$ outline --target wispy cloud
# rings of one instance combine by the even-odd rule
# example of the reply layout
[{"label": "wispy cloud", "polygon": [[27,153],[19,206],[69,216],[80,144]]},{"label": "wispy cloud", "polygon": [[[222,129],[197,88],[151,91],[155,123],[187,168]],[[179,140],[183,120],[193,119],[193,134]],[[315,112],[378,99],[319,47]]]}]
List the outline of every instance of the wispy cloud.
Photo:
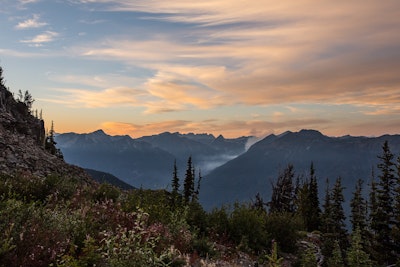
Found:
[{"label": "wispy cloud", "polygon": [[18,58],[30,58],[45,57],[49,56],[49,55],[37,53],[27,52],[16,50],[4,49],[0,49],[0,55],[6,56],[10,56]]},{"label": "wispy cloud", "polygon": [[47,25],[49,25],[45,22],[40,21],[40,17],[38,14],[34,14],[32,18],[26,20],[18,23],[15,27],[15,28],[20,29],[39,28]]},{"label": "wispy cloud", "polygon": [[41,0],[18,0],[19,3],[23,5],[27,4],[36,3],[40,1]]},{"label": "wispy cloud", "polygon": [[37,35],[34,37],[30,39],[21,40],[20,42],[23,43],[27,43],[33,46],[42,46],[44,42],[45,43],[53,42],[57,36],[59,36],[60,35],[56,32],[50,31],[46,31],[41,34]]},{"label": "wispy cloud", "polygon": [[23,10],[27,10],[29,7],[29,5],[37,3],[43,0],[18,0],[15,2],[13,2],[17,4],[17,8]]},{"label": "wispy cloud", "polygon": [[141,106],[142,100],[140,99],[148,95],[147,93],[137,89],[126,87],[115,87],[113,88],[108,88],[100,91],[98,90],[93,91],[89,90],[85,90],[76,88],[58,88],[54,89],[59,92],[63,93],[63,95],[57,97],[45,99],[40,99],[44,101],[63,104],[71,107],[82,108],[103,108],[117,106]]},{"label": "wispy cloud", "polygon": [[[267,0],[253,1],[206,0],[197,2],[182,0],[166,1],[158,0],[67,0],[68,11],[80,10],[72,25],[57,25],[58,20],[52,20],[51,31],[44,31],[40,34],[20,37],[26,31],[11,31],[23,43],[33,46],[41,46],[57,40],[62,30],[64,43],[45,52],[54,53],[61,63],[64,71],[72,62],[70,75],[47,76],[55,86],[55,96],[50,101],[71,107],[98,108],[129,106],[138,115],[150,120],[157,118],[181,118],[166,125],[184,131],[201,129],[205,131],[229,133],[233,136],[244,132],[260,136],[268,131],[277,132],[298,127],[319,128],[331,125],[347,115],[340,109],[345,105],[352,113],[352,119],[361,123],[399,114],[400,92],[400,34],[400,3],[395,0],[382,1],[366,0],[362,4],[352,1],[343,2],[302,0],[289,2]],[[31,13],[27,17],[14,16],[9,22],[11,29],[25,29],[45,27],[44,17]],[[205,116],[222,119],[218,111],[233,111],[234,107],[247,112],[241,117],[233,120],[237,114],[225,112],[226,121],[201,121],[191,123],[189,115],[195,114],[199,120]],[[120,127],[151,130],[164,129],[160,119],[160,124],[121,124]],[[0,53],[23,57],[33,55],[10,47]],[[117,73],[116,68],[134,79],[105,73]],[[30,7],[37,0],[18,1]],[[311,116],[311,111],[326,116]],[[87,75],[98,71],[103,74]],[[41,14],[52,15],[45,10]],[[299,108],[303,108],[308,111],[303,113]],[[325,121],[319,118],[330,118]]]},{"label": "wispy cloud", "polygon": [[143,88],[163,100],[152,102],[148,112],[163,112],[167,110],[183,110],[189,106],[204,108],[241,103],[245,105],[257,105],[301,103],[326,103],[330,104],[345,103],[356,105],[374,103],[382,106],[388,101],[396,101],[400,91],[397,71],[400,67],[400,38],[398,34],[400,10],[395,0],[382,3],[368,0],[368,4],[361,6],[352,2],[342,3],[300,1],[288,3],[264,0],[255,4],[246,2],[218,1],[203,1],[196,3],[181,0],[169,2],[152,0],[146,1],[104,0],[80,1],[86,3],[108,4],[102,7],[110,11],[138,11],[162,16],[143,18],[148,19],[160,19],[175,23],[193,23],[203,27],[192,28],[183,39],[178,32],[172,32],[168,35],[155,35],[151,39],[141,40],[128,37],[108,38],[78,49],[80,55],[88,58],[117,61],[149,69],[156,74],[148,79]]}]

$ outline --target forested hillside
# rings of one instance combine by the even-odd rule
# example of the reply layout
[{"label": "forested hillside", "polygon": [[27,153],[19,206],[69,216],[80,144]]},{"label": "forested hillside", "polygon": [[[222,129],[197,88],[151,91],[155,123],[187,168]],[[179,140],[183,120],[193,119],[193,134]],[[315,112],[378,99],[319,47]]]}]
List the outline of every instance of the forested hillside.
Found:
[{"label": "forested hillside", "polygon": [[321,186],[320,195],[322,198],[327,179],[332,183],[340,176],[344,187],[344,194],[346,203],[350,200],[352,190],[358,179],[363,179],[365,184],[370,184],[372,173],[377,168],[378,160],[377,155],[381,153],[382,144],[387,140],[393,152],[396,153],[400,152],[400,135],[385,135],[377,137],[357,137],[353,136],[333,137],[327,136],[315,130],[302,130],[298,132],[286,132],[280,135],[270,135],[251,146],[249,150],[236,158],[217,168],[204,177],[202,191],[200,198],[202,204],[208,209],[227,203],[233,203],[237,201],[250,201],[258,193],[265,198],[269,198],[272,191],[271,183],[276,179],[277,175],[285,169],[288,164],[293,165],[295,176],[303,177],[307,175],[311,163],[313,163],[318,181]]}]

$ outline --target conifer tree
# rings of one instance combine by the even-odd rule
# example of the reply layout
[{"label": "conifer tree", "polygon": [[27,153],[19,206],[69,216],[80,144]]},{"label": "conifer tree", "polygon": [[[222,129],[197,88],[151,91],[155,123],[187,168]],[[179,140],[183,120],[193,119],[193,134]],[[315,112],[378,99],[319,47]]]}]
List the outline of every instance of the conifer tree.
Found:
[{"label": "conifer tree", "polygon": [[193,196],[193,200],[194,200],[198,201],[199,197],[200,190],[202,177],[201,172],[199,169],[197,182],[196,189],[194,192]]},{"label": "conifer tree", "polygon": [[194,181],[195,179],[193,169],[192,161],[192,157],[191,156],[188,158],[187,167],[187,168],[184,181],[184,198],[185,204],[188,204],[191,200],[193,196],[194,192]]},{"label": "conifer tree", "polygon": [[174,162],[174,166],[172,182],[172,193],[171,191],[172,199],[172,203],[175,207],[178,202],[180,194],[179,191],[180,186],[178,174],[178,170],[176,160]]},{"label": "conifer tree", "polygon": [[371,260],[369,254],[364,251],[363,241],[362,240],[362,236],[360,228],[356,228],[353,232],[351,238],[351,244],[347,252],[347,258],[348,266],[351,267],[372,267],[373,265]]},{"label": "conifer tree", "polygon": [[377,212],[378,208],[377,199],[377,184],[375,180],[375,175],[374,168],[372,168],[371,175],[371,179],[369,197],[368,207],[369,211],[368,218],[368,239],[367,237],[368,246],[367,250],[373,259],[377,259],[379,258],[379,254],[374,250],[378,247],[377,241],[376,234],[377,236],[376,229],[378,229],[378,221]]},{"label": "conifer tree", "polygon": [[394,243],[391,234],[394,222],[394,208],[393,210],[394,198],[393,196],[394,192],[395,179],[394,170],[394,165],[393,160],[394,156],[391,152],[387,141],[385,141],[382,147],[382,155],[377,157],[381,160],[378,164],[378,168],[381,172],[378,176],[379,180],[377,185],[376,194],[377,207],[374,216],[374,222],[371,226],[375,232],[374,249],[377,253],[376,254],[378,262],[382,264],[393,264],[395,261],[395,256],[393,255]]},{"label": "conifer tree", "polygon": [[345,265],[343,258],[342,250],[340,246],[340,244],[338,240],[337,239],[334,243],[334,247],[333,250],[332,255],[327,261],[327,266],[330,267],[344,267]]},{"label": "conifer tree", "polygon": [[22,103],[25,104],[26,107],[29,112],[31,112],[32,106],[35,100],[34,100],[32,96],[27,89],[23,94],[21,90],[18,91],[18,96],[17,101]]},{"label": "conifer tree", "polygon": [[174,167],[172,183],[172,193],[173,193],[177,194],[179,191],[179,186],[180,188],[178,173],[177,164],[175,159],[174,163]]},{"label": "conifer tree", "polygon": [[369,216],[368,220],[369,224],[369,227],[372,232],[372,234],[375,234],[375,229],[377,229],[377,224],[376,220],[377,218],[376,216],[378,207],[377,202],[377,195],[376,197],[377,191],[377,185],[375,179],[375,175],[374,170],[372,167],[371,178],[370,188],[369,197],[368,207],[369,209]]},{"label": "conifer tree", "polygon": [[333,256],[333,252],[335,248],[335,244],[337,241],[341,251],[341,255],[343,255],[348,246],[347,236],[347,232],[345,224],[345,216],[342,204],[343,204],[344,200],[343,193],[343,188],[341,184],[341,178],[339,177],[336,181],[334,186],[330,193],[329,186],[327,187],[324,206],[323,222],[322,226],[323,236],[323,253],[325,257],[329,258]]},{"label": "conifer tree", "polygon": [[318,265],[317,259],[314,251],[312,248],[308,247],[301,256],[300,265],[302,267],[317,267]]},{"label": "conifer tree", "polygon": [[295,205],[296,213],[298,214],[302,221],[307,231],[308,231],[308,225],[309,220],[308,216],[310,208],[309,197],[309,182],[308,180],[304,181],[304,180],[300,182],[300,178],[298,177],[296,181],[295,196]]},{"label": "conifer tree", "polygon": [[281,267],[282,265],[283,258],[279,257],[278,254],[277,241],[276,243],[273,239],[272,243],[271,254],[266,256],[268,262],[268,266],[271,267]]},{"label": "conifer tree", "polygon": [[396,174],[395,193],[395,197],[394,218],[394,226],[392,230],[395,247],[395,251],[398,257],[400,258],[400,154],[397,158],[396,165]]},{"label": "conifer tree", "polygon": [[317,178],[315,174],[315,171],[313,163],[311,163],[310,170],[310,177],[308,195],[308,206],[309,204],[308,213],[306,216],[307,220],[306,221],[306,226],[308,231],[318,230],[320,226],[320,220],[321,212],[319,200]]},{"label": "conifer tree", "polygon": [[261,195],[259,194],[261,193],[257,193],[255,197],[255,200],[252,206],[252,208],[253,208],[260,211],[265,211],[264,206],[265,204],[263,199]]},{"label": "conifer tree", "polygon": [[343,253],[343,250],[347,249],[348,245],[347,237],[347,233],[345,221],[346,219],[345,214],[343,208],[344,198],[343,193],[343,189],[341,182],[341,177],[338,177],[332,190],[332,214],[331,214],[334,224],[334,233],[336,236],[336,240],[338,240]]},{"label": "conifer tree", "polygon": [[327,178],[326,183],[325,196],[323,205],[322,224],[321,230],[325,233],[328,233],[333,231],[333,227],[332,208],[332,202],[331,197],[329,184],[329,180]]},{"label": "conifer tree", "polygon": [[52,154],[60,158],[63,158],[63,155],[60,149],[56,148],[56,144],[55,137],[54,125],[53,121],[52,121],[50,130],[48,134],[45,139],[45,149],[48,151]]},{"label": "conifer tree", "polygon": [[294,190],[293,183],[294,173],[294,169],[292,164],[288,164],[288,165],[283,172],[279,174],[278,178],[275,185],[273,185],[272,194],[271,200],[269,204],[271,213],[276,212],[294,212]]},{"label": "conifer tree", "polygon": [[322,239],[323,243],[322,248],[322,254],[323,254],[325,258],[327,258],[331,257],[333,249],[334,249],[334,244],[335,240],[334,229],[335,222],[333,220],[333,214],[331,195],[329,184],[329,180],[327,178],[326,183],[325,197],[324,200],[322,218],[322,223],[321,227],[322,233]]},{"label": "conifer tree", "polygon": [[362,188],[363,180],[359,179],[357,182],[353,196],[350,203],[351,209],[351,213],[350,220],[352,225],[352,229],[354,232],[357,228],[358,229],[362,232],[360,233],[365,233],[367,224],[366,220],[367,212],[367,204],[362,194]]}]

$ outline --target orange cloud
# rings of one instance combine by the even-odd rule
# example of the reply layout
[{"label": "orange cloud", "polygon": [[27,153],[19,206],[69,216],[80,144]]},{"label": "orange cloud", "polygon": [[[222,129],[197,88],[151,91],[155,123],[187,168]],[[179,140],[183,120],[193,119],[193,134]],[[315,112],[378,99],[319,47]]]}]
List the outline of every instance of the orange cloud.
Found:
[{"label": "orange cloud", "polygon": [[[374,101],[381,106],[386,104],[387,98],[378,98],[368,91],[377,90],[388,96],[398,89],[400,79],[397,71],[400,67],[400,38],[398,34],[400,10],[395,2],[390,1],[383,3],[368,1],[361,6],[351,2],[338,4],[333,2],[298,1],[294,3],[279,3],[275,1],[261,1],[256,4],[226,1],[204,1],[197,3],[182,1],[148,1],[144,4],[130,1],[101,1],[112,4],[111,10],[139,11],[150,13],[162,13],[166,15],[159,19],[182,23],[193,23],[203,25],[189,32],[190,41],[182,40],[177,32],[169,35],[158,35],[149,40],[133,40],[127,37],[100,42],[101,46],[95,44],[75,50],[81,55],[96,59],[116,60],[149,69],[157,74],[144,81],[142,88],[157,98],[145,104],[148,113],[187,109],[188,107],[203,108],[235,104],[254,105],[302,103],[321,103],[334,104],[345,103],[357,105],[362,104],[358,95],[364,95],[363,100],[365,104]],[[220,31],[210,25],[221,25]],[[233,22],[238,24],[221,27]]]},{"label": "orange cloud", "polygon": [[140,106],[141,104],[140,98],[145,97],[147,93],[137,89],[126,87],[117,87],[113,88],[109,88],[99,91],[95,91],[72,88],[60,88],[56,90],[59,92],[63,92],[65,95],[57,97],[50,99],[40,99],[43,101],[58,103],[66,105],[71,107],[100,108],[110,107],[115,106],[122,106],[126,105],[131,106]]}]

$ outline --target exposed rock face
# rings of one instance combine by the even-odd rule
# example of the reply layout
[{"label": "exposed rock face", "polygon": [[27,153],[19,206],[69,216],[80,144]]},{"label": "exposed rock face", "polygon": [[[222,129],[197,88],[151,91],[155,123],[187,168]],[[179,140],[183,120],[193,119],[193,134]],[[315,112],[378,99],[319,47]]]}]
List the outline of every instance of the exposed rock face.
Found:
[{"label": "exposed rock face", "polygon": [[50,174],[71,175],[80,177],[88,181],[91,180],[83,169],[67,164],[61,159],[45,150],[44,147],[45,133],[44,122],[33,116],[28,108],[24,103],[16,101],[11,93],[0,83],[0,173],[12,175],[19,173],[32,174],[39,177],[43,177]]}]

